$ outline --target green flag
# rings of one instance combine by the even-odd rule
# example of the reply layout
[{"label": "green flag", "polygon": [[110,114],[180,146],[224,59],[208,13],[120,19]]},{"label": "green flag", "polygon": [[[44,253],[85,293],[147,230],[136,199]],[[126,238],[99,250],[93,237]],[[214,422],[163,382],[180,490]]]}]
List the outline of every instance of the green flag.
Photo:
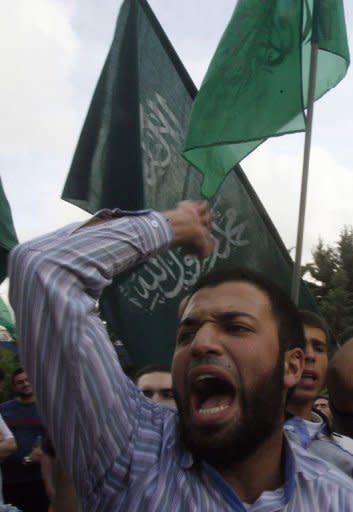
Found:
[{"label": "green flag", "polygon": [[310,64],[311,40],[319,43],[318,68],[315,95],[316,100],[344,78],[349,64],[349,53],[342,0],[298,0],[289,2],[285,0],[239,0],[229,24],[217,48],[194,104],[185,144],[184,155],[203,175],[202,193],[209,199],[217,190],[229,171],[268,137],[306,130],[304,110],[306,104]]},{"label": "green flag", "polygon": [[[200,199],[201,175],[181,157],[184,138],[196,89],[182,64],[145,0],[126,0],[121,9],[113,42],[92,100],[64,190],[64,198],[93,211],[97,208],[109,207],[169,209],[182,199]],[[272,277],[289,292],[292,267],[291,260],[276,231],[241,169],[231,172],[212,203],[215,212],[214,231],[217,241],[217,249],[213,255],[202,263],[197,259],[172,250],[151,260],[134,271],[119,277],[103,294],[100,305],[102,314],[117,337],[125,345],[134,364],[140,366],[152,363],[169,363],[174,350],[178,305],[202,272],[230,262],[247,265]],[[315,308],[315,304],[305,288],[302,294],[302,304],[309,309]]]},{"label": "green flag", "polygon": [[16,338],[16,335],[14,323],[12,316],[8,308],[2,299],[0,297],[0,326],[5,327],[12,338]]},{"label": "green flag", "polygon": [[[180,121],[173,117],[173,113],[183,102],[184,91],[195,91],[194,86],[148,4],[145,0],[125,0],[121,8],[112,44],[100,77],[87,115],[62,196],[66,200],[90,212],[106,207],[139,208],[149,205],[158,205],[155,198],[157,178],[159,183],[158,204],[161,208],[168,207],[181,197],[184,184],[186,169],[181,157],[181,142],[191,109],[184,110]],[[163,59],[172,60],[173,72],[165,72],[158,58],[165,45],[168,49],[169,55]],[[160,83],[163,78],[163,89],[171,91],[168,105],[164,96],[159,94]],[[180,155],[170,151],[170,140],[177,140]],[[175,167],[175,175],[162,179],[170,165]],[[176,75],[183,88],[175,85]],[[153,146],[153,141],[159,137],[158,147]]]},{"label": "green flag", "polygon": [[7,257],[9,252],[18,242],[14,227],[11,213],[10,206],[4,192],[2,185],[1,178],[0,179],[0,283],[4,280],[7,274]]}]

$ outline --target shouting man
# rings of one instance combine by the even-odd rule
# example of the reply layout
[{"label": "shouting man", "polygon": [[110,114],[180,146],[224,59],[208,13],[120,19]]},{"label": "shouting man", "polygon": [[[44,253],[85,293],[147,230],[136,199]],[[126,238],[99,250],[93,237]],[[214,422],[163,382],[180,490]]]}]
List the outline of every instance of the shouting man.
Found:
[{"label": "shouting man", "polygon": [[285,428],[289,436],[300,444],[304,448],[334,464],[348,475],[353,477],[353,440],[332,431],[327,417],[312,410],[315,399],[326,383],[328,364],[328,346],[329,336],[328,329],[323,319],[311,311],[301,311],[300,313],[303,324],[306,341],[305,354],[305,365],[301,380],[289,398],[287,405],[287,409],[292,416],[287,419]]},{"label": "shouting man", "polygon": [[93,512],[142,511],[285,511],[314,510],[337,512],[350,509],[353,498],[353,484],[343,473],[286,440],[283,430],[285,400],[289,390],[299,382],[304,362],[304,335],[297,309],[283,293],[260,276],[243,269],[215,273],[202,278],[182,306],[172,370],[173,388],[179,413],[148,400],[122,372],[104,327],[96,313],[96,303],[104,287],[119,273],[170,247],[181,247],[201,257],[209,256],[214,246],[210,233],[211,215],[205,203],[188,201],[163,214],[152,211],[130,214],[117,210],[101,212],[86,224],[71,226],[16,248],[11,257],[11,301],[16,311],[22,356],[38,395],[40,410],[60,457],[77,488],[83,510]]}]

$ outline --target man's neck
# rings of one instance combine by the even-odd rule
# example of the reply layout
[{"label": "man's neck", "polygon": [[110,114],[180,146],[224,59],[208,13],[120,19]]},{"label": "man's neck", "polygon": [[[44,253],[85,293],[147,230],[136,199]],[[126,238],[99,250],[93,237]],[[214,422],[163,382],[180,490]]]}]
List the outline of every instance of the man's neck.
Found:
[{"label": "man's neck", "polygon": [[292,414],[295,416],[298,416],[306,420],[311,420],[312,407],[313,403],[312,401],[308,401],[306,402],[294,403],[290,402],[287,406],[287,410]]},{"label": "man's neck", "polygon": [[226,469],[219,469],[220,473],[225,480],[233,489],[242,501],[248,503],[254,503],[264,491],[268,491],[275,490],[283,484],[284,480],[284,470],[282,466],[283,436],[283,432],[281,428],[273,434],[260,448],[246,460],[242,462],[234,464]]},{"label": "man's neck", "polygon": [[30,395],[32,396],[17,396],[16,399],[19,403],[24,404],[29,404],[34,403],[35,400],[34,395]]}]

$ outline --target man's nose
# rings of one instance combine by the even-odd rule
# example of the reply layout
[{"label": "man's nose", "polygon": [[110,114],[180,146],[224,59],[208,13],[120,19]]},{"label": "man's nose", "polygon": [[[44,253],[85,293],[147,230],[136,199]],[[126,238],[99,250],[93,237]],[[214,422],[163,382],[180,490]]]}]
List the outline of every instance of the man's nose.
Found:
[{"label": "man's nose", "polygon": [[313,349],[312,345],[309,343],[307,343],[305,351],[305,361],[308,362],[314,362],[315,360],[315,352]]},{"label": "man's nose", "polygon": [[222,355],[222,344],[220,338],[219,332],[216,326],[213,322],[207,322],[200,327],[195,335],[191,345],[191,349],[192,355],[196,357],[205,354],[211,354]]},{"label": "man's nose", "polygon": [[155,403],[159,403],[163,402],[162,396],[161,395],[159,391],[154,391],[154,392],[151,398]]}]

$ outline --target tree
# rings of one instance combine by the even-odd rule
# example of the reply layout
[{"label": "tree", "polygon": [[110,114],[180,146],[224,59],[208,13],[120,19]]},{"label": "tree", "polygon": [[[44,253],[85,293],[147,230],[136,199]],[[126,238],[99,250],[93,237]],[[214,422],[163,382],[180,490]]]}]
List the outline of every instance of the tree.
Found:
[{"label": "tree", "polygon": [[346,227],[341,231],[339,239],[335,245],[325,245],[321,238],[312,253],[313,257],[313,261],[303,267],[303,276],[307,276],[307,284],[316,298],[321,312],[327,321],[335,337],[339,343],[346,341],[349,337],[353,337],[353,227]]},{"label": "tree", "polygon": [[21,366],[17,353],[13,353],[12,351],[2,348],[0,348],[0,367],[3,371],[5,375],[4,387],[2,391],[0,389],[0,402],[8,400],[13,396],[12,384],[11,377],[12,379],[12,374],[17,368]]}]

